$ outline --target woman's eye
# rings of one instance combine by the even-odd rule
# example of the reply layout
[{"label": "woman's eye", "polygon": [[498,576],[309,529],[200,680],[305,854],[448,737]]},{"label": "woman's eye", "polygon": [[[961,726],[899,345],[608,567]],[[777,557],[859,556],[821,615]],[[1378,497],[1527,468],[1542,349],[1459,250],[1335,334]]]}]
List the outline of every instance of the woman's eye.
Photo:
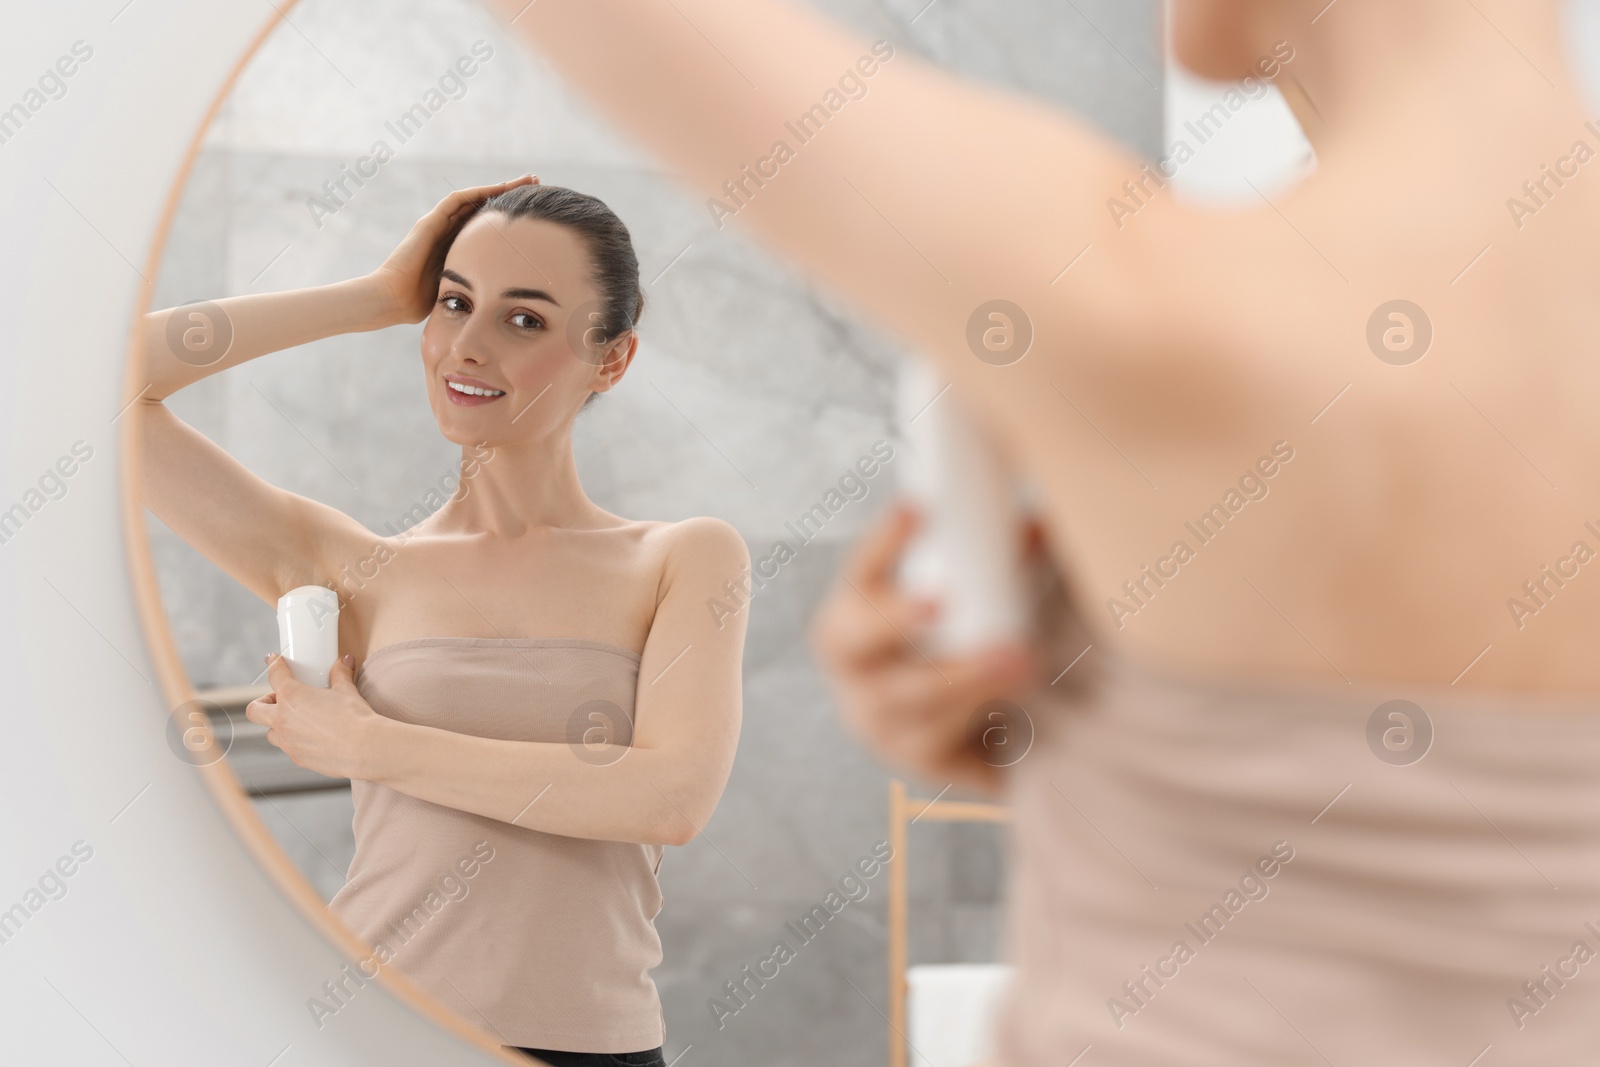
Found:
[{"label": "woman's eye", "polygon": [[454,305],[465,303],[459,296],[450,294],[441,297],[437,302],[439,306],[443,306],[450,311],[458,311],[463,309]]},{"label": "woman's eye", "polygon": [[520,312],[512,315],[510,320],[520,328],[526,329],[530,329],[542,327],[542,323],[537,317],[530,313],[524,312]]}]

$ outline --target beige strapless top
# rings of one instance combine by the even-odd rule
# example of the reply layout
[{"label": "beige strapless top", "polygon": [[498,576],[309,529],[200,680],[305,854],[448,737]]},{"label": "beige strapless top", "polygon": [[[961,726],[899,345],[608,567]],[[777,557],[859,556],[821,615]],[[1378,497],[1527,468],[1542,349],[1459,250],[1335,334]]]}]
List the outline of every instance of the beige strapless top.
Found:
[{"label": "beige strapless top", "polygon": [[[656,1048],[664,1041],[664,1017],[650,972],[663,958],[654,919],[663,904],[657,877],[664,850],[662,845],[594,840],[541,832],[425,801],[371,782],[353,781],[355,852],[345,884],[328,907],[374,948],[379,967],[391,965],[506,1045],[584,1052],[630,1052]],[[608,701],[632,720],[640,655],[610,643],[576,638],[472,638],[428,637],[386,645],[370,653],[356,676],[357,689],[378,713],[405,722],[502,740],[567,743],[575,711],[593,700]]]},{"label": "beige strapless top", "polygon": [[1006,799],[1012,811],[1005,946],[1016,975],[997,1020],[995,1064],[1006,1067],[1326,1067],[1330,1064],[1587,1067],[1600,1063],[1600,694],[1487,691],[1444,685],[1279,681],[1168,670],[1114,649],[1085,649],[1092,636],[1059,590],[1046,616],[1051,679],[1020,700],[1036,731],[1010,770]]}]

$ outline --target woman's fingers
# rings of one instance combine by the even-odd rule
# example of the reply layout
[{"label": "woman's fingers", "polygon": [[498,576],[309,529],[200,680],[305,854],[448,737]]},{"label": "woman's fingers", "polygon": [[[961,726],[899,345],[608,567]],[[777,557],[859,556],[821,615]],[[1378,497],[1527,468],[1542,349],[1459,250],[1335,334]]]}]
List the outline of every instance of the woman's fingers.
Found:
[{"label": "woman's fingers", "polygon": [[[853,552],[812,625],[813,650],[828,671],[848,730],[892,765],[923,776],[993,790],[998,770],[985,756],[981,739],[993,725],[986,709],[992,702],[1021,694],[1033,679],[1038,653],[1024,642],[952,656],[934,654],[923,637],[938,608],[937,601],[907,593],[895,573],[922,520],[912,504],[901,500],[869,530]],[[1033,522],[1018,530],[1024,549],[1042,544],[1043,526]]]},{"label": "woman's fingers", "polygon": [[986,732],[995,726],[984,709],[995,698],[995,686],[971,668],[954,672],[960,676],[953,685],[926,666],[907,663],[878,672],[865,684],[850,690],[850,697],[842,703],[842,717],[849,732],[890,766],[934,781],[955,782],[984,791],[995,790],[996,762],[986,756]]},{"label": "woman's fingers", "polygon": [[985,654],[928,661],[914,655],[899,663],[883,666],[861,678],[861,693],[877,707],[884,718],[909,726],[944,720],[952,715],[963,716],[974,714],[981,705],[1017,691],[1027,678],[1028,659],[1013,649],[1002,655]]},{"label": "woman's fingers", "polygon": [[442,199],[434,210],[452,218],[464,208],[511,188],[524,184],[539,184],[537,176],[525,175],[511,181],[464,188],[453,192]]},{"label": "woman's fingers", "polygon": [[892,582],[896,565],[921,521],[921,516],[909,501],[899,500],[893,505],[885,516],[871,527],[847,562],[844,573],[861,588],[871,591]]},{"label": "woman's fingers", "polygon": [[927,600],[903,595],[893,573],[905,546],[914,531],[919,518],[906,504],[897,505],[867,532],[866,536],[850,556],[823,606],[819,609],[810,634],[814,651],[832,668],[845,674],[912,646],[937,609]]},{"label": "woman's fingers", "polygon": [[374,272],[380,292],[390,309],[385,318],[400,322],[417,322],[429,316],[437,296],[438,280],[447,256],[447,247],[485,200],[508,189],[538,181],[537,176],[525,175],[511,181],[456,190],[441,199],[433,209],[419,219],[396,248]]},{"label": "woman's fingers", "polygon": [[441,201],[441,205],[454,201],[459,202],[479,200],[519,185],[538,182],[537,176],[525,175],[509,181],[469,187],[454,191]]},{"label": "woman's fingers", "polygon": [[275,708],[276,702],[276,693],[269,693],[252,701],[246,706],[245,713],[247,720],[260,724],[267,724]]},{"label": "woman's fingers", "polygon": [[473,198],[479,198],[524,184],[539,184],[539,178],[535,175],[527,174],[509,181],[476,186],[463,190],[463,194]]},{"label": "woman's fingers", "polygon": [[811,630],[812,647],[820,659],[834,672],[848,676],[886,659],[912,654],[933,615],[933,609],[925,603],[901,596],[891,590],[879,590],[875,598],[869,599],[866,591],[840,581],[834,587],[827,601],[819,610]]}]

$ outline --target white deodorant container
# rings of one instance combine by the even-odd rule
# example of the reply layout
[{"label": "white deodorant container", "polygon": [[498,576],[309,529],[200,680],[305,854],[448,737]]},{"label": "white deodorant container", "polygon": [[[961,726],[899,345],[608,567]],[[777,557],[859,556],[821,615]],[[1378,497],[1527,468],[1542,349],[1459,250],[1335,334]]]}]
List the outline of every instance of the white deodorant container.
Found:
[{"label": "white deodorant container", "polygon": [[305,684],[325,688],[330,685],[330,672],[338,657],[338,598],[333,588],[317,585],[304,585],[284,594],[278,599],[277,616],[281,653],[290,666],[293,678]]},{"label": "white deodorant container", "polygon": [[1022,541],[1023,508],[1019,505],[1017,482],[991,439],[959,403],[953,390],[943,391],[934,373],[920,361],[908,361],[900,369],[897,418],[907,443],[906,456],[901,462],[902,486],[924,519],[902,561],[899,578],[912,595],[936,597],[943,606],[932,634],[935,654],[961,655],[997,643],[1026,640],[1028,621]]}]

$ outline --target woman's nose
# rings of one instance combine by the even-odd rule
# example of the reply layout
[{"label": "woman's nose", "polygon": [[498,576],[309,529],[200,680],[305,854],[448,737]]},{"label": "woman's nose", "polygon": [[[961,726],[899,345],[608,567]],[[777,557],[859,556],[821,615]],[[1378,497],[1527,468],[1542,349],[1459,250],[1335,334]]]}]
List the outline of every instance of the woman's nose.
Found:
[{"label": "woman's nose", "polygon": [[450,355],[456,359],[482,365],[486,359],[487,343],[481,335],[483,327],[477,320],[470,317],[453,338],[450,347]]}]

